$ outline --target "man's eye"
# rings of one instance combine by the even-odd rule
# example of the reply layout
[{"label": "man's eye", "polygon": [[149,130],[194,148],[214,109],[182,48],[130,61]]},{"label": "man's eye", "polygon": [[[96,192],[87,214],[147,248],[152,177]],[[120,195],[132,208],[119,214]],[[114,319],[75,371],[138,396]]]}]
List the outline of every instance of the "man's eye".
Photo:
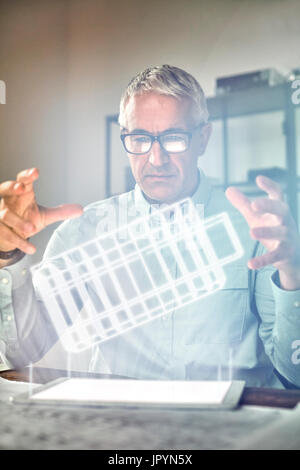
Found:
[{"label": "man's eye", "polygon": [[164,140],[166,143],[170,142],[180,142],[184,141],[184,136],[176,134],[172,135],[166,135],[164,136]]},{"label": "man's eye", "polygon": [[134,143],[148,143],[149,141],[149,137],[147,136],[135,136],[131,138]]}]

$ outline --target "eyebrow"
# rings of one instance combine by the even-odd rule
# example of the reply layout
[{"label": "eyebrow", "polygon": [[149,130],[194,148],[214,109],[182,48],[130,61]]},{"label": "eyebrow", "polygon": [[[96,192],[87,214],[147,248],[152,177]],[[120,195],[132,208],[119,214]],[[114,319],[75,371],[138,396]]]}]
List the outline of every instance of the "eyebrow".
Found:
[{"label": "eyebrow", "polygon": [[[138,134],[142,133],[143,134],[152,134],[152,133],[144,129],[139,128],[133,129],[130,133],[127,128],[123,128],[121,132],[124,133],[128,133],[133,134],[137,133]],[[158,134],[161,135],[167,133],[188,132],[186,131],[188,130],[181,128],[169,128],[160,133]]]}]

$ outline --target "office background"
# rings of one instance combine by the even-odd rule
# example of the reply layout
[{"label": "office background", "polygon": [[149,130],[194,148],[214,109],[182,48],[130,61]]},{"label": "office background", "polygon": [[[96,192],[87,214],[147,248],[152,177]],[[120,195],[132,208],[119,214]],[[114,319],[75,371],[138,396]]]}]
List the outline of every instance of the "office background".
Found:
[{"label": "office background", "polygon": [[[168,63],[187,69],[199,80],[208,96],[214,96],[217,77],[270,68],[274,68],[286,76],[294,68],[300,67],[300,4],[298,0],[157,0],[148,1],[130,0],[125,2],[118,0],[0,0],[0,79],[6,82],[6,104],[0,106],[0,180],[11,179],[21,169],[37,165],[42,176],[36,186],[40,204],[54,205],[66,202],[77,202],[83,205],[105,197],[105,154],[106,150],[105,129],[105,116],[117,113],[120,94],[132,76],[148,65]],[[240,131],[232,133],[232,178],[236,181],[244,178],[248,167],[282,166],[284,162],[284,141],[282,135],[280,112],[270,115],[252,116],[245,120],[233,120],[229,126]],[[221,136],[216,122],[213,138],[200,164],[213,178],[221,175],[222,162],[220,144]],[[127,161],[124,153],[119,154],[119,142],[115,140],[114,149],[112,191],[121,190],[124,178],[123,166],[115,163]],[[39,257],[53,228],[37,237]],[[248,125],[252,119],[251,130]]]},{"label": "office background", "polygon": [[[106,197],[106,117],[118,112],[120,95],[133,75],[147,66],[168,63],[186,69],[198,79],[208,97],[216,95],[216,78],[273,68],[287,78],[293,69],[300,68],[300,0],[126,0],[0,0],[0,79],[6,83],[6,105],[0,105],[0,169],[1,181],[14,178],[17,172],[28,167],[37,166],[40,170],[40,178],[36,185],[39,204],[50,206],[70,202],[84,205]],[[285,167],[285,146],[282,126],[284,113],[277,111],[233,119],[228,123],[229,149],[229,180],[235,182],[246,180],[248,168]],[[214,123],[214,132],[206,154],[199,163],[216,183],[222,182],[223,169],[221,120]],[[126,158],[118,139],[118,127],[114,125],[111,137],[111,193],[126,190]],[[51,226],[34,239],[39,249],[32,262],[38,261],[55,226]],[[300,111],[296,110],[296,133],[300,135]],[[300,153],[300,139],[298,139],[296,152]],[[300,162],[297,171],[300,176]]]}]

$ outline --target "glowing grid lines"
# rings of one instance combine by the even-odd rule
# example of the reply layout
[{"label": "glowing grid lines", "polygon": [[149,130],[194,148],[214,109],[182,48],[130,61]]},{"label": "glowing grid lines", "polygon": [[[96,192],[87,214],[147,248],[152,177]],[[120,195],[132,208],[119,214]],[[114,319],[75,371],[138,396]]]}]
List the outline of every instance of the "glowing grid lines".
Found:
[{"label": "glowing grid lines", "polygon": [[[242,256],[243,250],[227,214],[223,212],[202,222],[190,198],[155,212],[144,218],[140,218],[126,226],[102,235],[53,258],[46,260],[32,268],[35,283],[48,311],[54,326],[66,350],[79,352],[184,306],[221,288],[226,280],[222,266]],[[208,235],[210,228],[218,229],[219,224],[225,230],[232,246],[231,252],[222,257],[218,256]]]}]

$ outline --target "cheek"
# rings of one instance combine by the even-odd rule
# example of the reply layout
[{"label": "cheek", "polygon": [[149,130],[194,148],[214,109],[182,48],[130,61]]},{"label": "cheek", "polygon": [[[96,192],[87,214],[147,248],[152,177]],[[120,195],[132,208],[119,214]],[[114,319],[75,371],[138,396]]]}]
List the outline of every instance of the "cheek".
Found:
[{"label": "cheek", "polygon": [[185,179],[187,177],[191,174],[195,173],[195,172],[197,168],[197,159],[193,158],[189,155],[182,157],[182,159],[175,162],[174,161],[174,166],[176,166],[178,174],[182,176],[181,177]]},{"label": "cheek", "polygon": [[141,158],[138,159],[134,157],[131,156],[129,157],[131,169],[134,177],[135,177],[136,181],[139,181],[144,164],[143,159]]}]

